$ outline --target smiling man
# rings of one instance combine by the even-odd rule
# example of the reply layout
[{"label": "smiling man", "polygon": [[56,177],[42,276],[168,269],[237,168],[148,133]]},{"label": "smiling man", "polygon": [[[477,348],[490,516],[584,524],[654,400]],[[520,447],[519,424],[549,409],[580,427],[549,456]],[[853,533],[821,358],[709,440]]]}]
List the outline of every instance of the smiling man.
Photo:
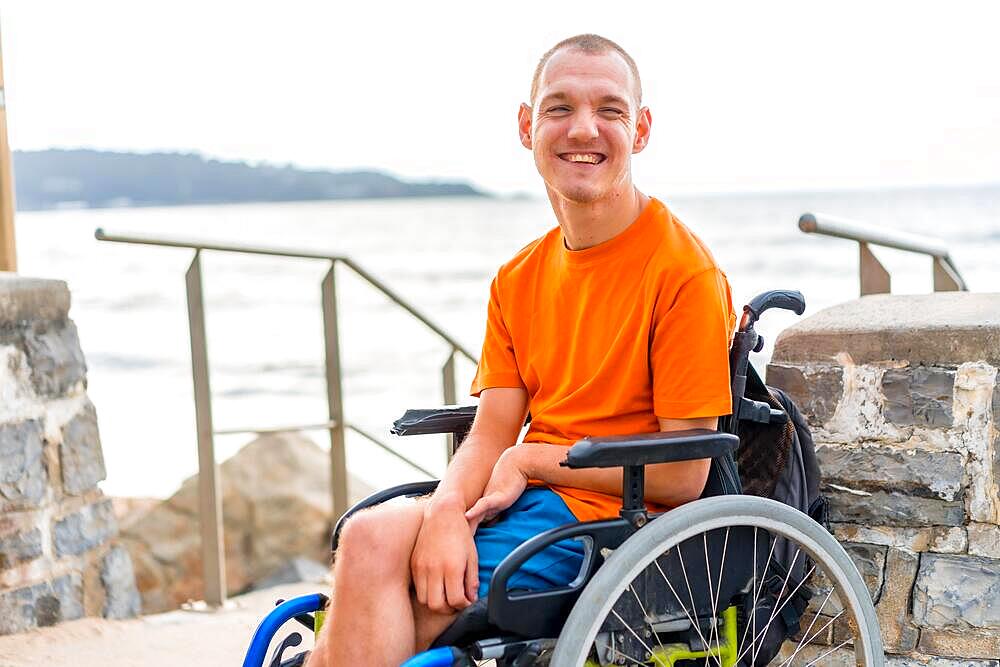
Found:
[{"label": "smiling man", "polygon": [[[533,153],[558,225],[502,266],[492,282],[483,352],[471,392],[480,398],[475,423],[431,499],[409,505],[384,506],[362,512],[346,523],[336,555],[332,609],[308,665],[397,665],[432,642],[464,608],[486,595],[493,568],[520,543],[550,528],[572,522],[618,516],[622,471],[611,469],[570,470],[559,466],[569,446],[582,437],[715,427],[719,416],[730,413],[728,343],[735,324],[728,284],[706,247],[658,201],[640,192],[632,182],[631,158],[644,149],[650,139],[651,115],[642,103],[640,76],[632,58],[614,42],[595,35],[580,35],[560,42],[542,57],[534,75],[530,101],[517,112],[520,142]],[[705,485],[708,459],[647,466],[646,499],[653,508],[674,507],[698,497]],[[556,544],[529,560],[509,583],[514,587],[543,588],[566,584],[578,574],[583,549],[573,541]],[[523,442],[514,446],[529,409],[533,419]]]}]

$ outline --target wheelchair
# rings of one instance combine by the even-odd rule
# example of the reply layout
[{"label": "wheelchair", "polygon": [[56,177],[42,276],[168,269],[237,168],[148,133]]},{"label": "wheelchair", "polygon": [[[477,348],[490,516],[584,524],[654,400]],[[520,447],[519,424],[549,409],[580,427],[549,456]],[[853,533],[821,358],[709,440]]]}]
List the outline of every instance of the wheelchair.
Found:
[{"label": "wheelchair", "polygon": [[[462,611],[452,625],[426,650],[404,663],[405,667],[446,667],[492,661],[499,667],[628,665],[732,667],[740,666],[885,665],[881,636],[870,593],[848,554],[821,523],[801,511],[769,498],[743,494],[736,458],[741,427],[748,422],[786,422],[787,414],[773,405],[745,397],[748,375],[762,386],[748,362],[750,351],[760,351],[763,341],[753,326],[770,307],[804,312],[804,299],[797,291],[768,291],[754,298],[745,308],[729,353],[734,413],[720,420],[719,431],[699,430],[582,439],[569,448],[563,465],[573,468],[614,467],[623,468],[622,504],[619,518],[569,524],[541,533],[518,546],[494,571],[487,596]],[[702,458],[712,458],[706,489],[699,499],[664,513],[650,514],[644,504],[644,465]],[[319,593],[282,602],[258,625],[243,667],[291,667],[302,664],[304,653],[282,663],[282,652],[302,641],[297,632],[282,641],[266,664],[268,646],[278,629],[292,618],[317,631],[328,599]],[[507,582],[532,555],[555,543],[571,539],[583,542],[585,556],[578,576],[566,586],[544,590],[511,589]],[[470,429],[476,406],[407,411],[392,427],[396,435],[450,433],[456,448]],[[398,497],[418,497],[433,492],[438,481],[405,484],[373,494],[350,509],[338,520],[331,543],[334,550],[343,524],[358,511]],[[782,566],[777,553],[791,554]],[[775,627],[784,628],[775,641]]]}]

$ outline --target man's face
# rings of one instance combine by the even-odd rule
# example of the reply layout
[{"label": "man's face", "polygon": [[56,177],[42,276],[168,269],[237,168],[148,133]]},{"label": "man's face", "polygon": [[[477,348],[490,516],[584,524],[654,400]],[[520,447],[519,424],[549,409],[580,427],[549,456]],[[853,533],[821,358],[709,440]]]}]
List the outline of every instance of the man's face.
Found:
[{"label": "man's face", "polygon": [[532,150],[536,166],[548,189],[568,200],[579,203],[591,203],[604,198],[623,194],[631,189],[630,157],[644,148],[649,137],[650,119],[648,109],[638,107],[634,82],[629,65],[616,53],[589,54],[568,47],[553,54],[542,71],[533,108],[523,104],[519,114],[519,127],[523,145]]}]

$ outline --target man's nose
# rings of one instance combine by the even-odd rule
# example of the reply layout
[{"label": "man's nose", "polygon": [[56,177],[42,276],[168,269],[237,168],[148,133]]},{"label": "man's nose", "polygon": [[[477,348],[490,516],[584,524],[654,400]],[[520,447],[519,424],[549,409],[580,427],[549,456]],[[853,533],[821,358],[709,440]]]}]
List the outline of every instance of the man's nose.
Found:
[{"label": "man's nose", "polygon": [[588,111],[582,111],[575,114],[567,137],[572,140],[584,142],[592,140],[598,137],[598,129],[596,120],[592,114]]}]

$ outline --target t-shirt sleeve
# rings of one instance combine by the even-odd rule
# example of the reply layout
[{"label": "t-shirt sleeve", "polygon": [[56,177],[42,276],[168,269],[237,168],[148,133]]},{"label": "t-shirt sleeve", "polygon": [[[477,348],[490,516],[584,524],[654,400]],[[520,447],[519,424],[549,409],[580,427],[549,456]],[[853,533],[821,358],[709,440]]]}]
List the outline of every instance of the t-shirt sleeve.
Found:
[{"label": "t-shirt sleeve", "polygon": [[477,397],[484,389],[498,387],[524,388],[524,384],[517,367],[512,339],[503,317],[500,300],[498,277],[495,277],[491,285],[487,316],[486,329],[482,352],[475,377],[472,384],[471,395]]},{"label": "t-shirt sleeve", "polygon": [[711,268],[696,274],[683,284],[669,303],[658,305],[654,312],[653,332],[650,350],[650,360],[653,383],[654,412],[658,417],[677,419],[728,415],[732,412],[728,351],[735,320],[731,305],[731,296],[727,278],[718,268]]}]

